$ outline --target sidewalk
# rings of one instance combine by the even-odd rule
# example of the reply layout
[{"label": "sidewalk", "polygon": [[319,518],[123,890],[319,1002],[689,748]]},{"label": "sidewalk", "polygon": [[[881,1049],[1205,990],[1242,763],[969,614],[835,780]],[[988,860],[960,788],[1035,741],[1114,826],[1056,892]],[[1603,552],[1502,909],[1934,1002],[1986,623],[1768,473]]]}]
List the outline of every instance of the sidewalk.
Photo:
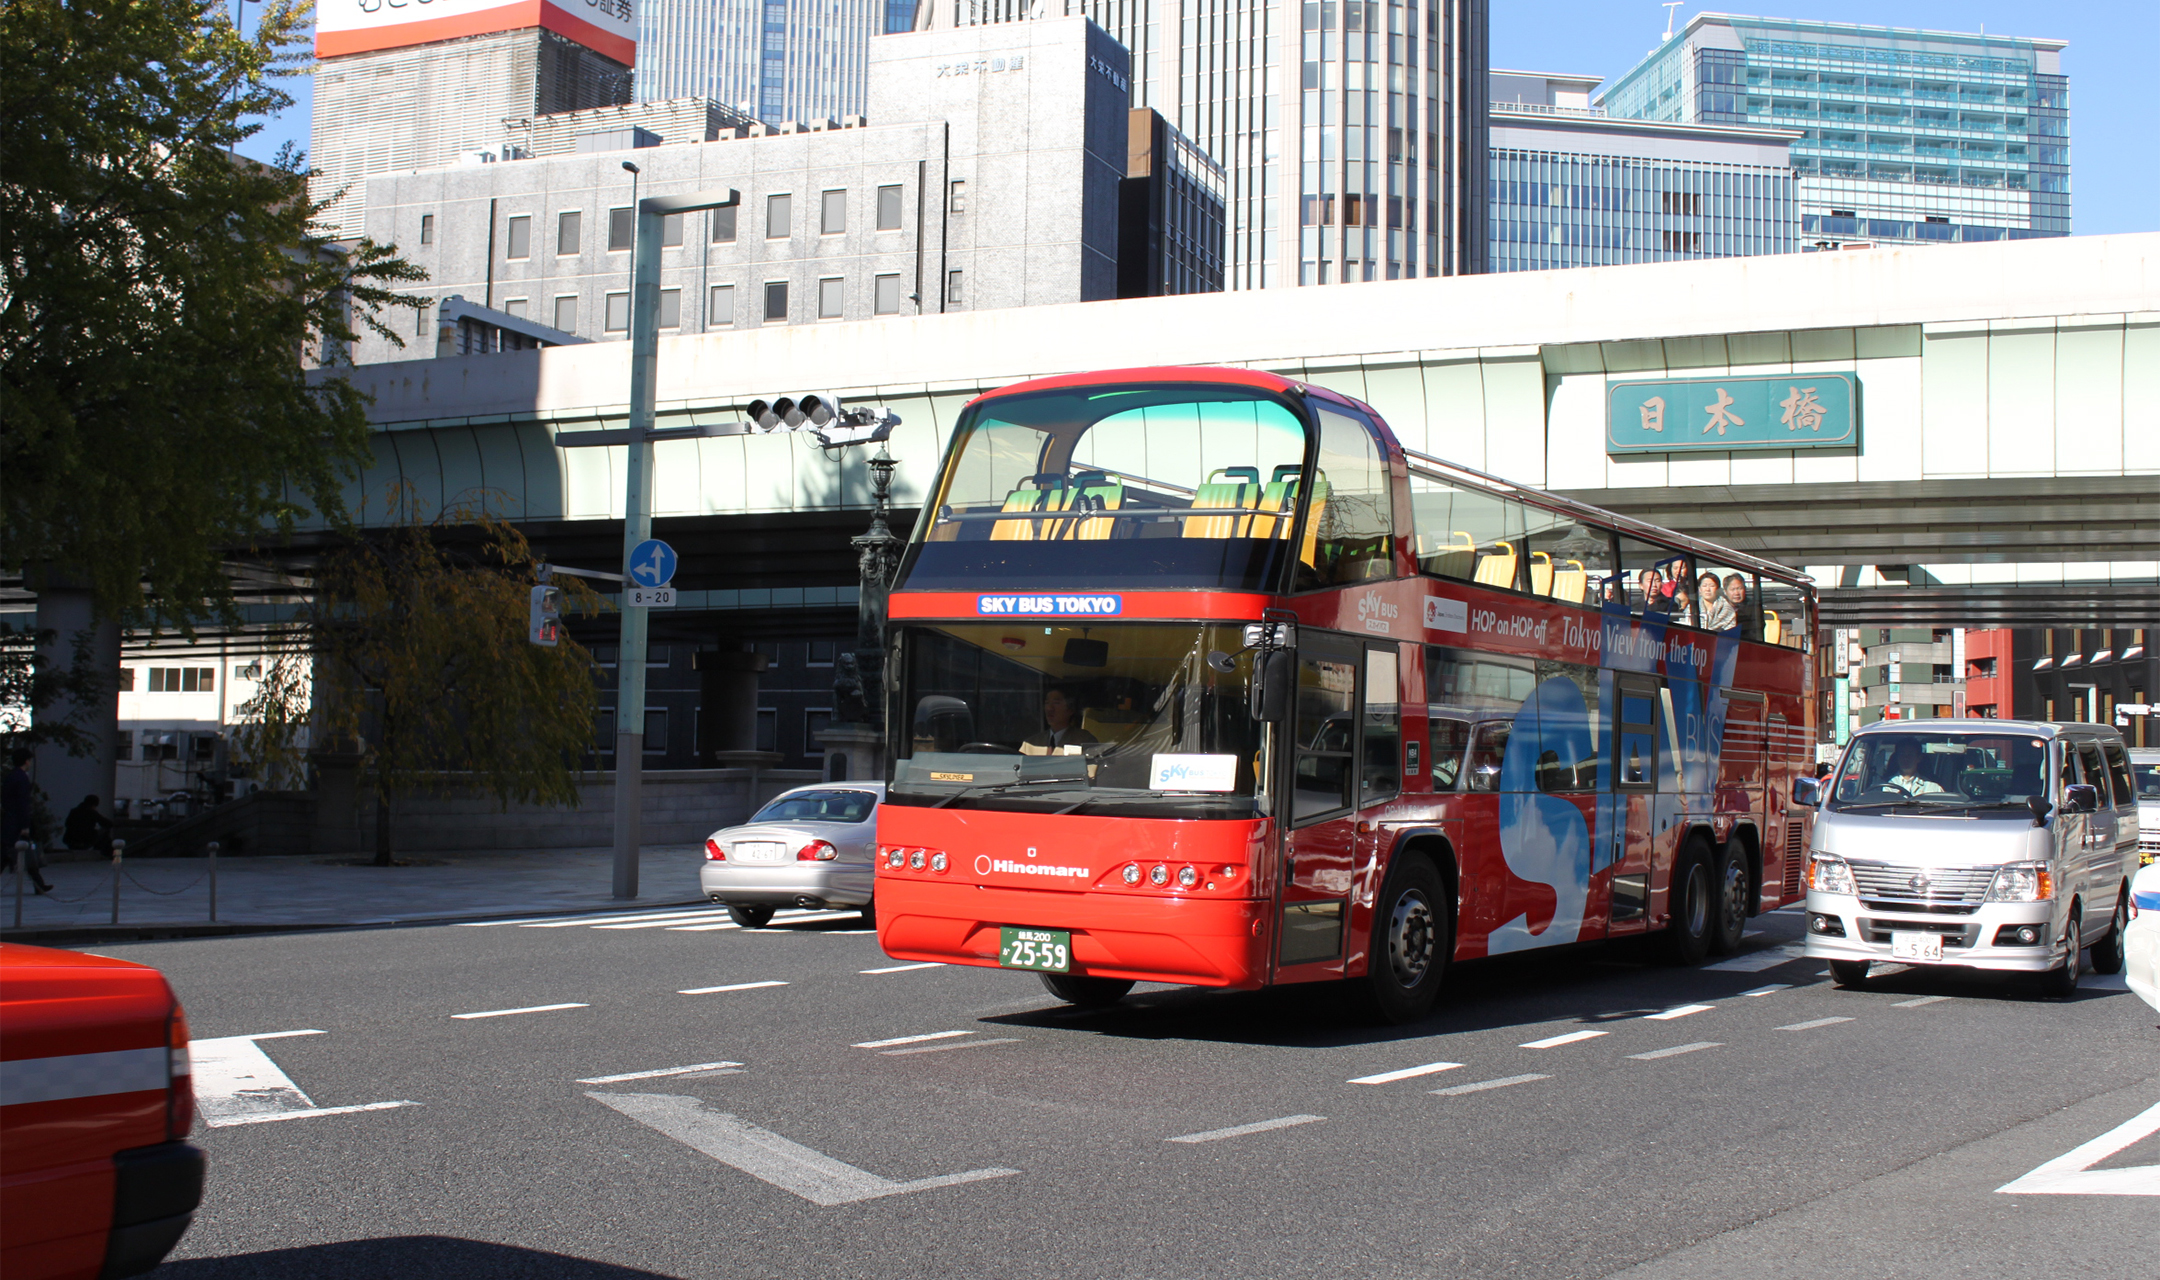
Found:
[{"label": "sidewalk", "polygon": [[316,856],[220,858],[217,922],[210,923],[206,859],[145,859],[122,863],[119,928],[112,927],[112,864],[108,861],[57,863],[43,871],[56,892],[23,898],[21,928],[15,928],[15,876],[0,876],[0,937],[32,943],[46,937],[130,936],[139,932],[219,933],[455,920],[519,914],[559,914],[704,902],[698,883],[700,851],[696,845],[647,846],[640,861],[640,895],[626,902],[612,897],[612,852],[607,848],[556,850],[400,854],[420,865],[383,868],[349,865],[344,858]]}]

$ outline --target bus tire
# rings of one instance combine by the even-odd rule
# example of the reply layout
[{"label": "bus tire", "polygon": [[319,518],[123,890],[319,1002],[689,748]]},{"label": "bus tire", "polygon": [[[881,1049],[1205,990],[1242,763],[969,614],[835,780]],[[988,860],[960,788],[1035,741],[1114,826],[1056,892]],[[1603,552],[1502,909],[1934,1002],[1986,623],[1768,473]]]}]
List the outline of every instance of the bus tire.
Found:
[{"label": "bus tire", "polygon": [[731,918],[740,927],[751,929],[762,928],[769,924],[777,908],[769,904],[743,904],[729,903],[728,910]]},{"label": "bus tire", "polygon": [[1433,1007],[1446,972],[1454,945],[1451,901],[1443,879],[1427,855],[1407,851],[1397,858],[1375,907],[1367,974],[1363,990],[1364,1002],[1376,1018],[1395,1025],[1424,1019]]},{"label": "bus tire", "polygon": [[1707,958],[1712,940],[1714,910],[1711,851],[1700,835],[1690,838],[1682,847],[1674,865],[1668,899],[1671,921],[1663,937],[1663,949],[1669,962],[1678,966],[1697,966]]},{"label": "bus tire", "polygon": [[1748,917],[1750,878],[1744,846],[1735,838],[1721,846],[1716,856],[1712,885],[1713,891],[1710,949],[1714,953],[1724,955],[1736,953],[1740,948]]},{"label": "bus tire", "polygon": [[1081,1008],[1101,1008],[1116,1004],[1128,994],[1135,984],[1132,980],[1100,978],[1078,975],[1043,972],[1038,975],[1043,985],[1054,997]]}]

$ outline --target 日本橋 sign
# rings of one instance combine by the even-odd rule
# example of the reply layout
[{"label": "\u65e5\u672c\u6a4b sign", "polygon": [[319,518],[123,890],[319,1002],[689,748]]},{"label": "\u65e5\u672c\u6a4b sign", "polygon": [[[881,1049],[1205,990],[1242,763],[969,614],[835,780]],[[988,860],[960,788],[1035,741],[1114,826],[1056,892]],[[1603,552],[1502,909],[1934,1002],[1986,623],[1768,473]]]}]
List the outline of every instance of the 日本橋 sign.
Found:
[{"label": "\u65e5\u672c\u6a4b sign", "polygon": [[1859,400],[1856,374],[1836,372],[1798,375],[1747,375],[1669,380],[1614,382],[1608,386],[1606,433],[1608,454],[1857,448],[1859,440]]}]

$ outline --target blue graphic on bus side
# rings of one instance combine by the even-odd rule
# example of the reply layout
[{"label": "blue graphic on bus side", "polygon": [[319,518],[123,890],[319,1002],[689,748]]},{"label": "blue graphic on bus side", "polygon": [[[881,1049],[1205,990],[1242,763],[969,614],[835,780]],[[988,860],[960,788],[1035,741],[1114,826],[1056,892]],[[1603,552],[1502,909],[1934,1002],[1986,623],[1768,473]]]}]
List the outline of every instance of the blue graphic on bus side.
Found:
[{"label": "blue graphic on bus side", "polygon": [[1122,612],[1122,596],[1115,594],[987,594],[978,596],[978,615],[1005,617],[1092,617],[1117,616]]}]

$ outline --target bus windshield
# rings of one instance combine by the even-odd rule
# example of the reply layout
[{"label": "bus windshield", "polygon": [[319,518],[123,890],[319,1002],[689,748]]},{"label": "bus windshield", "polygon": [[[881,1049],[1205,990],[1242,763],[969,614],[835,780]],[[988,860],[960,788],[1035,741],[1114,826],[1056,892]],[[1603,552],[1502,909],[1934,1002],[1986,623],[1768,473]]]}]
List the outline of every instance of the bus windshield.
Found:
[{"label": "bus windshield", "polygon": [[1302,414],[1281,396],[1251,388],[1195,383],[1137,383],[1051,390],[989,399],[970,407],[958,427],[938,493],[917,528],[896,587],[917,590],[1223,587],[1263,591],[1279,589],[1288,561],[1292,532],[1305,489],[1308,433]]},{"label": "bus windshield", "polygon": [[1243,652],[1241,627],[1181,623],[1056,626],[991,623],[896,628],[898,659],[887,804],[1181,818],[1254,817],[1261,734],[1250,712],[1248,692],[1254,654]]},{"label": "bus windshield", "polygon": [[2045,739],[2024,734],[1903,731],[1857,738],[1843,760],[1828,806],[1834,810],[1887,812],[1901,808],[1969,808],[2023,810],[2031,796],[2047,794],[2045,766],[2048,754]]}]

